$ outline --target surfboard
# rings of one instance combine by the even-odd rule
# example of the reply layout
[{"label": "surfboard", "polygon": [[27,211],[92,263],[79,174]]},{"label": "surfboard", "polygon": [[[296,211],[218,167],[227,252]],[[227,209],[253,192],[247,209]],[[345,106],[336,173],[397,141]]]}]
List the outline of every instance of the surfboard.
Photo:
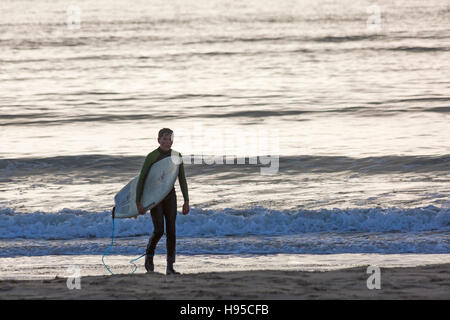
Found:
[{"label": "surfboard", "polygon": [[[181,158],[179,153],[173,150],[172,151],[171,156],[165,158],[154,163],[151,167],[144,184],[143,192],[141,201],[145,211],[149,210],[158,204],[162,200],[163,200],[172,189],[178,175]],[[131,218],[137,216],[139,213],[136,204],[136,191],[139,175],[135,177],[116,194],[114,198],[115,204],[115,208],[113,211],[113,218]]]}]

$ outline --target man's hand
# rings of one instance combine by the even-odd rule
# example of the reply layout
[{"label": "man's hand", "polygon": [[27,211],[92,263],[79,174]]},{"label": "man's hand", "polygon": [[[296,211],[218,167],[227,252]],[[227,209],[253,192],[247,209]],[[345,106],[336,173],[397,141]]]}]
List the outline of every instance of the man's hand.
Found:
[{"label": "man's hand", "polygon": [[190,202],[184,202],[182,212],[183,216],[184,215],[188,214],[190,210],[189,203]]},{"label": "man's hand", "polygon": [[136,203],[136,204],[139,214],[141,215],[145,214],[144,208],[143,208],[141,203],[139,202]]}]

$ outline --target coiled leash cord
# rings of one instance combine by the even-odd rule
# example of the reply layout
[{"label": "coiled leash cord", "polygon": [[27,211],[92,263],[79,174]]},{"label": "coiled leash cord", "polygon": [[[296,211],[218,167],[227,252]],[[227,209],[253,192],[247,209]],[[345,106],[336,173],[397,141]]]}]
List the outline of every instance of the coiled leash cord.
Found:
[{"label": "coiled leash cord", "polygon": [[[114,237],[115,225],[114,221],[115,221],[114,215],[115,211],[115,206],[112,210],[112,229],[111,244],[110,246],[103,255],[102,258],[102,262],[104,266],[108,271],[111,275],[115,275],[114,274],[108,267],[105,263],[104,260],[104,258],[112,248],[114,244]],[[137,258],[130,260],[130,262],[129,263],[134,265],[134,269],[133,270],[130,274],[134,274],[137,269],[135,262],[145,256],[146,255],[144,252],[144,254],[140,256]]]}]

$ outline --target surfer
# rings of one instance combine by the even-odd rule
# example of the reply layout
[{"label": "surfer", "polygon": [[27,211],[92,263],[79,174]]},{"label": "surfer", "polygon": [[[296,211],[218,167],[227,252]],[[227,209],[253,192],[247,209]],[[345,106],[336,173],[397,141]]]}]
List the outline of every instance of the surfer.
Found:
[{"label": "surfer", "polygon": [[[172,268],[175,262],[176,242],[176,226],[177,204],[175,189],[174,186],[167,196],[157,205],[151,209],[151,214],[154,230],[149,240],[146,251],[145,262],[145,267],[148,272],[154,272],[154,265],[153,261],[156,245],[164,233],[164,221],[165,219],[166,231],[167,265],[166,274],[180,274]],[[158,139],[159,147],[148,154],[145,160],[140,173],[137,185],[136,202],[139,214],[146,214],[141,202],[145,181],[152,165],[160,160],[171,156],[171,147],[173,143],[173,131],[168,128],[162,128],[158,134]],[[183,215],[187,215],[190,209],[189,204],[188,188],[186,180],[183,162],[180,162],[178,178],[183,196],[184,202],[182,209]]]}]

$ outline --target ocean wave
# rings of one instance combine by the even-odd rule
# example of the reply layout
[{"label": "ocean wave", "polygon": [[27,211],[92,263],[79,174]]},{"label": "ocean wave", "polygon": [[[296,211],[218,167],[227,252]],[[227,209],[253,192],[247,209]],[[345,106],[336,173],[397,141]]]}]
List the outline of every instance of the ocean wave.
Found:
[{"label": "ocean wave", "polygon": [[[202,95],[188,94],[169,96],[150,97],[143,95],[121,95],[113,92],[81,91],[72,94],[79,98],[64,101],[63,95],[55,93],[45,94],[35,102],[62,100],[60,103],[71,109],[86,107],[86,112],[73,115],[45,109],[49,112],[36,113],[36,109],[27,105],[16,104],[4,105],[11,110],[19,107],[22,111],[5,111],[0,116],[0,127],[32,125],[36,126],[63,125],[77,123],[93,123],[108,124],[124,122],[145,120],[150,118],[154,120],[188,119],[192,120],[199,119],[209,120],[217,118],[234,119],[262,119],[286,117],[286,119],[298,121],[298,116],[310,115],[314,116],[327,115],[365,117],[391,117],[397,114],[406,114],[411,115],[430,112],[448,114],[449,106],[441,106],[436,104],[449,103],[450,97],[444,96],[430,96],[382,100],[378,101],[367,101],[365,105],[345,106],[330,108],[283,108],[283,104],[275,99],[282,98],[278,95],[262,95],[253,97],[262,101],[238,103],[220,103],[210,102],[205,104],[203,99],[226,98],[230,100],[234,99],[247,99],[247,97],[238,97],[219,95]],[[142,103],[149,99],[157,99],[171,104],[173,100],[187,101],[196,104],[196,108],[211,109],[215,112],[195,112],[191,113],[183,111],[161,111],[148,108],[137,111],[110,112],[106,110],[117,103],[138,104]],[[93,105],[97,108],[97,112],[91,109]],[[301,121],[311,121],[304,117]]]},{"label": "ocean wave", "polygon": [[[145,120],[150,118],[155,119],[170,119],[177,118],[177,114],[150,114],[142,113],[140,114],[93,114],[66,116],[63,118],[57,114],[48,114],[52,117],[45,117],[44,114],[31,114],[27,115],[21,114],[7,114],[0,116],[0,121],[5,120],[4,122],[0,122],[0,126],[17,126],[34,125],[38,126],[59,125],[78,123],[89,123],[93,122],[98,123],[105,123],[127,121],[132,121]],[[98,104],[103,101],[105,103],[109,101],[120,102],[122,101],[133,102],[139,99],[129,97],[131,98],[122,98],[100,99]],[[85,104],[88,105],[93,103],[91,102]]]},{"label": "ocean wave", "polygon": [[[304,235],[310,233],[332,232],[337,233],[355,233],[366,232],[370,233],[389,232],[450,232],[450,209],[428,206],[414,209],[392,208],[384,208],[351,209],[280,211],[271,210],[261,207],[257,207],[246,210],[227,209],[221,210],[207,210],[193,207],[191,214],[184,216],[178,214],[177,223],[177,235],[181,237],[199,237],[204,238],[219,237]],[[45,212],[21,213],[9,208],[2,208],[0,212],[0,239],[42,239],[46,240],[94,238],[107,238],[111,236],[112,221],[110,212],[93,212],[65,209],[55,213]],[[140,216],[136,219],[115,219],[116,237],[133,237],[147,235],[154,231],[151,219],[147,216]]]},{"label": "ocean wave", "polygon": [[[279,156],[279,175],[296,175],[300,173],[354,173],[367,175],[384,174],[424,173],[441,172],[447,173],[450,169],[450,155],[432,156],[410,156],[392,155],[357,158],[344,156],[329,156],[300,155],[296,156]],[[25,175],[29,177],[36,175],[41,177],[45,175],[70,175],[82,177],[101,178],[130,177],[137,174],[141,167],[145,157],[138,156],[105,155],[99,154],[87,154],[83,155],[73,155],[42,158],[30,158],[0,159],[0,176],[8,179]],[[184,154],[184,162],[191,177],[201,175],[213,175],[220,173],[232,172],[240,176],[245,177],[254,172],[259,172],[262,164],[249,164],[249,157],[235,157],[233,164],[220,164],[216,162],[212,164],[205,164],[203,155],[192,155]]]},{"label": "ocean wave", "polygon": [[386,48],[383,50],[399,51],[403,51],[415,53],[420,53],[424,52],[426,53],[431,52],[435,52],[444,51],[442,52],[450,51],[450,47],[427,47],[409,46],[398,46],[400,47]]}]

